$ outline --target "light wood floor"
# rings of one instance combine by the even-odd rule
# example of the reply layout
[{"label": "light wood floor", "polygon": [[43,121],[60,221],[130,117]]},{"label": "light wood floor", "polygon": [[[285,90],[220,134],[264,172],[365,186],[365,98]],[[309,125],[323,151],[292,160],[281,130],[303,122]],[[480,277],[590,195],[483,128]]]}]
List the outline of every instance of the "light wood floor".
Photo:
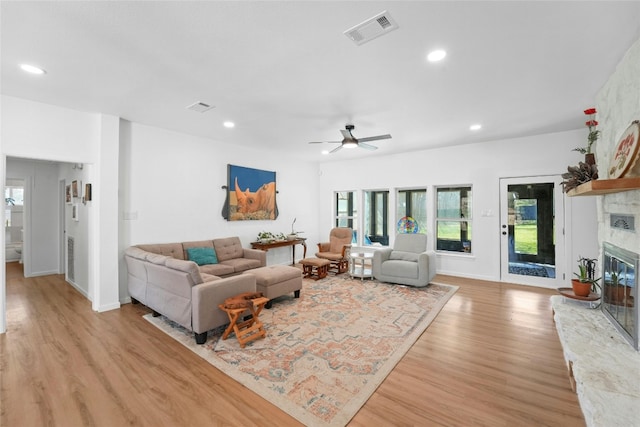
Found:
[{"label": "light wood floor", "polygon": [[[7,269],[7,300],[8,332],[0,336],[1,412],[0,426],[279,426],[300,425],[297,421],[225,375],[140,317],[148,311],[144,306],[128,304],[117,310],[101,313],[92,312],[90,303],[58,275],[24,279],[19,263],[9,263]],[[571,391],[560,344],[553,323],[548,290],[438,275],[440,280],[459,285],[460,289],[417,342],[353,419],[349,426],[585,426],[576,395]]]}]

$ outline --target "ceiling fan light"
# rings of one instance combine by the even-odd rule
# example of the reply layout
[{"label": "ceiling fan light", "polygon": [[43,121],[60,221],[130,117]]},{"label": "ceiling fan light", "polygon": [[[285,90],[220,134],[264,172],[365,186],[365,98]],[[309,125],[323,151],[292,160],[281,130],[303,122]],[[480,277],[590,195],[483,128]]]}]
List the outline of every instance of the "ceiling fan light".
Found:
[{"label": "ceiling fan light", "polygon": [[20,67],[22,70],[31,74],[41,75],[46,73],[45,70],[35,66],[28,64],[21,64]]},{"label": "ceiling fan light", "polygon": [[347,141],[343,143],[343,147],[346,148],[353,148],[357,147],[358,144],[354,141]]}]

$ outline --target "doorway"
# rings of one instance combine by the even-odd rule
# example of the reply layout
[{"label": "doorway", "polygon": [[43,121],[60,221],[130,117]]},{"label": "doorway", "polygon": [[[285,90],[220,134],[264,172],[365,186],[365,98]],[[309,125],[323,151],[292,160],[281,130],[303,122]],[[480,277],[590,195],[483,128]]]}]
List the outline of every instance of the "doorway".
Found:
[{"label": "doorway", "polygon": [[24,198],[25,182],[23,179],[13,178],[6,178],[5,189],[5,262],[16,262],[23,263],[23,243],[24,227],[26,223],[24,219],[25,197]]},{"label": "doorway", "polygon": [[501,231],[501,281],[550,288],[557,288],[562,286],[565,268],[563,255],[565,246],[564,227],[564,200],[561,184],[562,180],[560,176],[545,176],[541,177],[507,178],[500,179]]}]

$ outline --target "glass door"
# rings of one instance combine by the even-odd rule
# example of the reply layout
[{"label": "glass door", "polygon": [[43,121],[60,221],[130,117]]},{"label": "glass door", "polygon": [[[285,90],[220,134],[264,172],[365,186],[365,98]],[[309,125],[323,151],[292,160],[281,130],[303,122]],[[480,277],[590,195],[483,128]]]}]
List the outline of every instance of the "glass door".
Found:
[{"label": "glass door", "polygon": [[501,222],[500,226],[501,240],[501,281],[552,288],[563,287],[563,276],[565,268],[562,254],[564,253],[564,240],[563,227],[564,219],[563,192],[560,184],[562,180],[560,176],[547,177],[507,178],[501,179]]}]

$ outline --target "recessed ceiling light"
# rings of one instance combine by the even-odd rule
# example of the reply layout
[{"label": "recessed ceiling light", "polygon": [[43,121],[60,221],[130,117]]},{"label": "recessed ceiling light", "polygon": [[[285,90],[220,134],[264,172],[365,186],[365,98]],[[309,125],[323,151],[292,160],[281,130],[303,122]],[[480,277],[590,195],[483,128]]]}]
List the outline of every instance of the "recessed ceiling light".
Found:
[{"label": "recessed ceiling light", "polygon": [[481,124],[474,124],[469,127],[470,130],[475,131],[479,130],[483,127],[482,126]]},{"label": "recessed ceiling light", "polygon": [[235,127],[235,123],[230,121],[225,121],[223,124],[224,127],[229,128],[233,128]]},{"label": "recessed ceiling light", "polygon": [[42,69],[38,67],[28,64],[21,64],[20,67],[23,71],[33,74],[40,75],[45,74],[45,70]]},{"label": "recessed ceiling light", "polygon": [[322,153],[320,154],[327,155],[329,154],[329,151],[327,150],[324,150],[320,152]]},{"label": "recessed ceiling light", "polygon": [[427,58],[429,62],[437,62],[445,58],[446,54],[446,51],[442,50],[434,50],[427,55]]}]

